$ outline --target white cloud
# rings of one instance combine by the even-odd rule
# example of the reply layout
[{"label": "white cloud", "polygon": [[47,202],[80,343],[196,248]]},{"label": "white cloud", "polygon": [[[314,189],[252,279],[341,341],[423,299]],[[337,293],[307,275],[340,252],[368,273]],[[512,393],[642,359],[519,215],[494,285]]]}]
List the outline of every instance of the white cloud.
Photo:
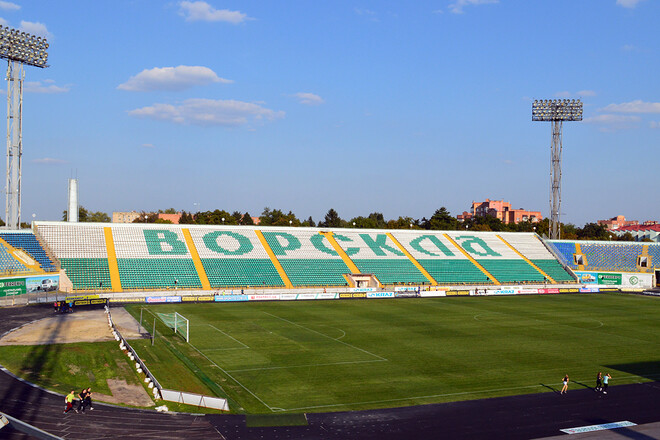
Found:
[{"label": "white cloud", "polygon": [[178,91],[199,85],[205,85],[211,83],[232,83],[233,81],[218,77],[216,73],[209,68],[201,66],[185,66],[181,65],[176,67],[167,67],[147,69],[132,77],[126,82],[116,87],[121,90],[132,91],[154,91],[158,90],[173,91]]},{"label": "white cloud", "polygon": [[595,91],[591,90],[583,90],[576,92],[577,97],[578,96],[591,97],[598,95],[597,94]]},{"label": "white cloud", "polygon": [[8,26],[8,24],[7,20],[4,20],[6,19],[0,17],[0,25],[4,26]]},{"label": "white cloud", "polygon": [[609,132],[611,131],[636,128],[641,120],[640,116],[622,115],[605,114],[582,119],[584,123],[599,125],[601,131]]},{"label": "white cloud", "polygon": [[21,6],[14,3],[5,1],[0,1],[0,9],[2,10],[6,10],[11,11],[18,10],[22,7],[19,7]]},{"label": "white cloud", "polygon": [[50,39],[52,36],[43,23],[35,22],[21,21],[19,29],[25,32],[38,36],[44,37]]},{"label": "white cloud", "polygon": [[141,144],[141,147],[150,149],[155,148],[155,145],[150,143],[144,143],[146,144]]},{"label": "white cloud", "polygon": [[492,4],[499,3],[499,0],[457,0],[448,7],[451,13],[457,14],[461,14],[464,12],[463,9],[466,6],[474,6],[488,4]]},{"label": "white cloud", "polygon": [[292,95],[297,98],[300,104],[311,105],[319,105],[325,102],[322,97],[312,93],[300,92]]},{"label": "white cloud", "polygon": [[649,126],[650,128],[655,129],[660,129],[660,122],[658,121],[650,121]]},{"label": "white cloud", "polygon": [[232,100],[188,99],[177,105],[157,103],[153,105],[129,111],[129,115],[138,117],[147,118],[189,125],[214,126],[239,126],[247,124],[251,121],[257,121],[266,119],[271,120],[283,118],[285,113],[281,111],[275,111],[258,104]]},{"label": "white cloud", "polygon": [[70,86],[63,86],[65,87],[55,85],[52,80],[45,80],[43,85],[40,81],[30,82],[25,82],[24,88],[25,92],[34,93],[52,94],[61,93],[65,93],[70,91]]},{"label": "white cloud", "polygon": [[203,1],[183,1],[179,3],[179,15],[184,16],[186,21],[198,21],[221,22],[226,22],[234,24],[238,24],[252,19],[245,14],[238,11],[232,11],[225,9],[219,10]]},{"label": "white cloud", "polygon": [[618,5],[627,8],[634,8],[643,0],[617,0],[616,3]]},{"label": "white cloud", "polygon": [[39,158],[35,159],[31,162],[36,163],[51,165],[56,165],[69,163],[65,160],[53,158],[46,157],[44,158]]},{"label": "white cloud", "polygon": [[631,44],[626,44],[622,46],[622,50],[625,52],[638,52],[639,50],[640,49],[636,46]]},{"label": "white cloud", "polygon": [[660,102],[645,102],[641,100],[635,100],[630,102],[618,104],[610,104],[600,110],[602,111],[620,113],[660,113]]}]

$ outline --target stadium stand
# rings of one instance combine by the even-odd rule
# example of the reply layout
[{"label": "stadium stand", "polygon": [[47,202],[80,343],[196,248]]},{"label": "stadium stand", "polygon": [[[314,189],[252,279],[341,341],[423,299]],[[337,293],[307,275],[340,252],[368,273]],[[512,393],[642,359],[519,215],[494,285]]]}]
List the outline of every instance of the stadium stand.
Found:
[{"label": "stadium stand", "polygon": [[201,289],[202,285],[185,242],[181,228],[175,228],[168,225],[156,225],[157,227],[145,227],[139,228],[122,225],[111,227],[121,285],[125,289],[154,289],[183,288]]},{"label": "stadium stand", "polygon": [[212,288],[229,287],[270,286],[284,286],[282,279],[254,230],[244,228],[239,231],[233,230],[219,230],[213,227],[190,227],[190,233]]},{"label": "stadium stand", "polygon": [[35,229],[67,272],[75,290],[140,290],[177,288],[196,289],[210,289],[263,286],[268,287],[346,286],[348,273],[361,273],[375,276],[382,285],[410,284],[429,285],[573,282],[574,278],[545,246],[534,233],[469,232],[465,231],[375,230],[299,228],[236,226],[139,224],[110,224],[47,222],[35,222]]},{"label": "stadium stand", "polygon": [[264,231],[263,235],[294,287],[306,286],[346,286],[347,282],[343,275],[351,272],[347,266],[325,236],[321,235],[318,230],[284,228]]},{"label": "stadium stand", "polygon": [[0,238],[6,241],[8,244],[17,249],[21,249],[29,254],[34,260],[38,262],[43,270],[47,272],[52,272],[57,270],[56,266],[47,254],[42,246],[32,232],[28,230],[21,230],[17,231],[6,231],[0,232]]},{"label": "stadium stand", "polygon": [[343,230],[333,235],[338,243],[361,272],[375,275],[382,284],[429,284],[429,281],[384,231],[376,231],[354,232],[354,230]]},{"label": "stadium stand", "polygon": [[[654,243],[626,242],[590,241],[548,240],[547,242],[567,265],[575,270],[623,272],[645,272],[653,270],[653,268],[660,269],[660,244]],[[640,263],[640,257],[647,257],[647,263],[644,267]]]},{"label": "stadium stand", "polygon": [[0,243],[0,272],[6,274],[22,274],[29,273],[30,269],[11,255],[8,250],[4,243]]}]

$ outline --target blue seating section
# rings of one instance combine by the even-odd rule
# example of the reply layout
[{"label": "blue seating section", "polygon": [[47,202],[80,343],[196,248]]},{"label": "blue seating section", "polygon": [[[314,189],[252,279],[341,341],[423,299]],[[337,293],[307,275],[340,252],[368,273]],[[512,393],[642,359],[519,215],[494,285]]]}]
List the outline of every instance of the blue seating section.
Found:
[{"label": "blue seating section", "polygon": [[0,273],[7,274],[24,274],[30,271],[24,264],[14,258],[8,251],[4,244],[0,244]]},{"label": "blue seating section", "polygon": [[56,267],[48,256],[45,251],[32,232],[0,232],[0,237],[13,247],[17,249],[21,249],[31,255],[34,260],[38,262],[43,270],[47,272],[52,272],[57,270]]},{"label": "blue seating section", "polygon": [[563,263],[567,265],[573,269],[577,269],[577,265],[574,264],[574,260],[573,256],[576,252],[576,247],[574,242],[558,241],[546,241],[547,244],[554,248],[555,252],[561,259]]},{"label": "blue seating section", "polygon": [[574,256],[577,252],[576,243],[580,246],[581,254],[586,258],[585,270],[620,272],[633,272],[643,271],[647,270],[638,266],[638,258],[644,254],[644,247],[648,247],[648,255],[650,259],[649,268],[660,268],[660,244],[654,243],[630,242],[608,242],[586,241],[582,242],[576,241],[549,241],[545,242],[555,249],[560,258],[565,261],[568,266],[575,270],[579,269],[574,260]]}]

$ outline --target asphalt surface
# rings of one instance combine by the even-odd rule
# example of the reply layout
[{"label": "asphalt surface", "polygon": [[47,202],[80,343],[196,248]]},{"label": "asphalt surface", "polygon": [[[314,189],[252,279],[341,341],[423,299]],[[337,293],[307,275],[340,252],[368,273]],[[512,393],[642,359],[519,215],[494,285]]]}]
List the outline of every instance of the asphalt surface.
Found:
[{"label": "asphalt surface", "polygon": [[[159,413],[155,411],[127,409],[95,403],[95,409],[84,414],[63,413],[63,396],[49,392],[20,381],[4,371],[0,373],[0,411],[60,437],[70,439],[225,439],[229,440],[268,439],[461,439],[534,439],[564,435],[560,429],[623,421],[629,421],[639,425],[660,422],[660,382],[615,386],[610,387],[607,396],[575,383],[565,396],[552,392],[470,401],[379,410],[307,414],[308,426],[249,428],[246,424],[246,417],[241,415],[200,415]],[[0,334],[26,323],[52,314],[48,308],[32,306],[0,309]],[[646,439],[660,438],[660,423],[643,429],[636,427],[607,431],[609,438]],[[10,428],[2,428],[0,432],[0,439],[24,439],[29,437]],[[597,432],[590,437],[584,434],[571,435],[571,438],[599,438]]]}]

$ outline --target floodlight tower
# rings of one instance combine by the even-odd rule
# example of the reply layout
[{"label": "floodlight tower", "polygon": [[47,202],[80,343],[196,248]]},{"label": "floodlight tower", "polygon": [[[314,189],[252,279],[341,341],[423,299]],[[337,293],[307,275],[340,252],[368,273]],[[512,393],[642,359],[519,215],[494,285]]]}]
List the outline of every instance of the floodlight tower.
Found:
[{"label": "floodlight tower", "polygon": [[8,84],[7,95],[7,166],[6,189],[6,228],[15,230],[20,228],[22,141],[22,103],[24,72],[23,64],[41,68],[47,67],[47,50],[49,46],[46,39],[0,25],[0,58],[8,59],[7,80]]},{"label": "floodlight tower", "polygon": [[551,214],[550,223],[550,239],[560,239],[560,215],[561,193],[561,183],[562,133],[562,123],[565,121],[582,121],[583,105],[580,100],[558,99],[551,100],[535,100],[532,105],[532,121],[552,121],[551,165],[550,178],[551,178],[552,194],[550,200],[550,210]]}]

